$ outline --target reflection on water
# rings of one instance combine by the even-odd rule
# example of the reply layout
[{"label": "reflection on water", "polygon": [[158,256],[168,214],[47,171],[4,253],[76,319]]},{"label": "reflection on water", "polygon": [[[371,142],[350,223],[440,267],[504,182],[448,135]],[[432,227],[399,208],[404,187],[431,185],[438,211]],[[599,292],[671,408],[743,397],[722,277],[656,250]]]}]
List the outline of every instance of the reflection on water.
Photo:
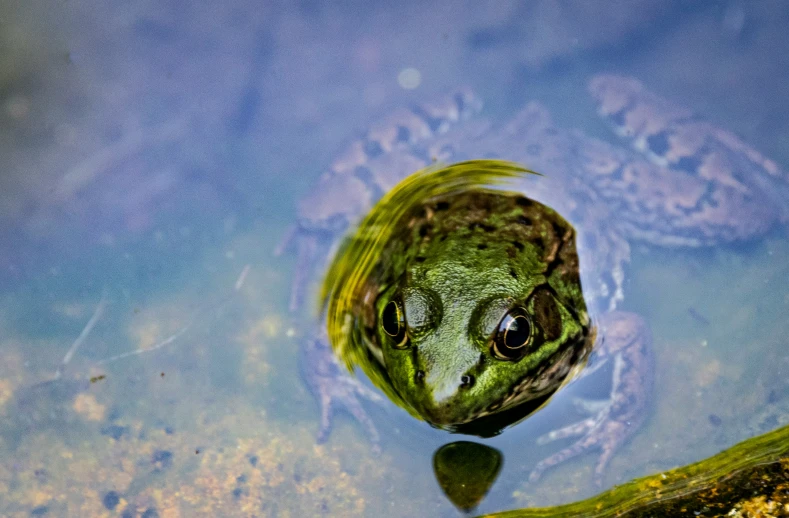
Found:
[{"label": "reflection on water", "polygon": [[465,441],[457,441],[443,446],[436,451],[433,457],[433,468],[438,482],[448,499],[462,511],[470,512],[479,505],[495,481],[501,469],[503,459],[500,451],[481,444]]},{"label": "reflection on water", "polygon": [[[305,268],[271,254],[292,221],[344,206],[348,213],[372,204],[363,194],[391,189],[402,171],[413,172],[431,159],[480,158],[494,146],[516,160],[558,179],[581,164],[593,164],[598,173],[629,154],[628,145],[613,141],[585,94],[591,74],[612,73],[635,77],[670,100],[692,107],[705,123],[667,140],[644,133],[667,122],[671,104],[627,118],[614,109],[607,120],[622,134],[634,130],[632,145],[676,165],[688,149],[705,150],[708,161],[680,163],[688,171],[721,171],[735,163],[724,189],[742,196],[729,206],[703,184],[653,184],[639,199],[659,201],[668,191],[685,201],[664,207],[667,215],[689,214],[688,204],[699,200],[722,216],[706,228],[716,235],[751,238],[706,250],[664,249],[631,241],[620,309],[642,314],[654,334],[655,394],[646,424],[613,457],[604,478],[608,485],[694,461],[787,423],[787,244],[776,210],[787,191],[777,188],[763,200],[747,189],[755,160],[719,144],[744,142],[775,160],[780,171],[789,164],[789,108],[784,93],[787,11],[779,4],[730,1],[700,6],[647,1],[597,9],[553,2],[481,4],[415,3],[405,8],[365,3],[331,8],[308,3],[231,1],[209,6],[171,2],[120,4],[79,0],[55,5],[13,1],[0,4],[0,437],[0,514],[6,516],[429,515],[456,513],[434,477],[430,459],[453,436],[418,422],[386,402],[359,402],[380,435],[380,455],[375,457],[362,425],[341,415],[323,445],[316,442],[322,414],[299,368],[299,352],[313,335],[314,308],[308,303],[293,315],[287,310],[292,271]],[[482,444],[502,452],[506,461],[478,512],[571,502],[593,494],[593,456],[581,456],[546,472],[539,483],[525,480],[538,461],[567,447],[570,440],[536,446],[535,439],[584,418],[572,398],[608,390],[588,377],[561,390],[539,413]],[[589,195],[574,199],[578,184],[560,182],[554,206],[581,232],[569,199],[604,208],[594,221],[642,224],[631,204],[617,205],[606,195],[633,171],[617,169]],[[338,163],[359,167],[377,151],[383,151],[354,182],[323,193],[326,205],[302,196]],[[446,134],[436,101],[471,86],[466,118]],[[420,155],[389,155],[387,144],[405,137],[398,125],[429,141]],[[83,340],[67,355],[96,310],[104,289],[107,303]],[[397,79],[406,70],[420,73],[417,88],[404,89]],[[306,272],[308,293],[316,288],[320,259]],[[612,142],[592,147],[570,127]],[[612,284],[601,267],[603,285],[584,284],[585,295]],[[407,115],[413,106],[424,106],[421,126]],[[741,135],[742,141],[711,129],[719,126]],[[335,236],[347,218],[321,236]],[[296,216],[293,199],[306,199]],[[610,379],[610,364],[597,372]],[[348,390],[371,389],[364,381]]]}]

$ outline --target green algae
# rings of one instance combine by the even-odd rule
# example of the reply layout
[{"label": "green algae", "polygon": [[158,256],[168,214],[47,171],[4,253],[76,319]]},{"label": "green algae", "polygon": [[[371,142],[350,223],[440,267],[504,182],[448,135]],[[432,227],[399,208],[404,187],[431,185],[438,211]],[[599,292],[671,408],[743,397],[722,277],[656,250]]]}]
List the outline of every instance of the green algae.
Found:
[{"label": "green algae", "polygon": [[706,460],[681,468],[634,480],[589,499],[562,506],[516,510],[486,515],[498,518],[523,518],[581,516],[596,518],[626,516],[630,517],[667,516],[789,516],[789,425],[777,430],[742,442]]}]

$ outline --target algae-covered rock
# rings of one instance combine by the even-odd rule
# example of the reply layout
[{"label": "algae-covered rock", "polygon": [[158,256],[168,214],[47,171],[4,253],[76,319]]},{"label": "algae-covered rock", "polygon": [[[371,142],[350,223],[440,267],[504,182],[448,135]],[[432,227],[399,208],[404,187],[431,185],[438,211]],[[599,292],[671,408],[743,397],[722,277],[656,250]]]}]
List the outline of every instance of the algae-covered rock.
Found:
[{"label": "algae-covered rock", "polygon": [[681,468],[631,481],[592,498],[572,504],[547,508],[523,509],[488,515],[499,518],[522,518],[582,516],[596,518],[625,516],[635,518],[657,516],[750,517],[789,516],[789,427],[784,427],[767,434],[750,439],[706,460]]}]

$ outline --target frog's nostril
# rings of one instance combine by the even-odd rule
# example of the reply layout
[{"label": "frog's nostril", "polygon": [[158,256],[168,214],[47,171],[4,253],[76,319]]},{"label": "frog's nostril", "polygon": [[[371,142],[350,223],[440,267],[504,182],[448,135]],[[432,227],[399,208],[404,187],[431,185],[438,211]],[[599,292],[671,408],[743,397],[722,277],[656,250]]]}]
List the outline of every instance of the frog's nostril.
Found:
[{"label": "frog's nostril", "polygon": [[418,370],[415,374],[415,378],[417,382],[421,382],[424,380],[425,376],[425,372],[422,370]]},{"label": "frog's nostril", "polygon": [[463,375],[460,380],[461,382],[461,388],[469,388],[473,386],[474,382],[475,381],[473,376],[469,375]]}]

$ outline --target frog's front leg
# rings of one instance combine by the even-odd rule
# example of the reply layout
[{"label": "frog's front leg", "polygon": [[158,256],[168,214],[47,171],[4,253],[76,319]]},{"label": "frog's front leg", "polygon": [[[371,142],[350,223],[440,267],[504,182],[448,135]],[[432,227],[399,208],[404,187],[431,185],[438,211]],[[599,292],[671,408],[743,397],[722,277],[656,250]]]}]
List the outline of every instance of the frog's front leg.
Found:
[{"label": "frog's front leg", "polygon": [[572,437],[580,437],[576,442],[539,462],[528,477],[531,482],[537,481],[545,470],[592,449],[599,449],[601,453],[595,468],[595,482],[600,486],[606,468],[616,450],[638,429],[644,418],[645,409],[652,392],[651,334],[644,320],[639,315],[623,312],[612,312],[602,317],[599,323],[598,343],[591,359],[592,368],[582,373],[582,377],[596,371],[598,367],[607,362],[614,362],[610,397],[604,400],[575,400],[576,407],[590,417],[565,427],[548,433],[537,439],[537,444],[542,445],[552,441]]},{"label": "frog's front leg", "polygon": [[381,402],[382,398],[342,369],[330,347],[325,333],[318,333],[309,339],[302,349],[301,367],[305,380],[318,402],[320,409],[320,426],[317,438],[318,443],[324,443],[330,434],[333,417],[339,406],[343,408],[357,420],[364,427],[371,442],[374,453],[380,453],[380,437],[374,423],[362,406],[360,397],[376,402]]}]

